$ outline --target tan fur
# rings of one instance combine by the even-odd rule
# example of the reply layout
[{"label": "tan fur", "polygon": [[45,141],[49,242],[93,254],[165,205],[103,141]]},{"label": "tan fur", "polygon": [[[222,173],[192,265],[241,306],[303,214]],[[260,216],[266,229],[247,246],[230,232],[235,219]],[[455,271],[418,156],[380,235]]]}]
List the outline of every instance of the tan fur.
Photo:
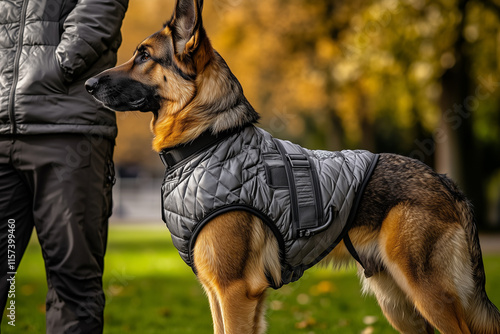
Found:
[{"label": "tan fur", "polygon": [[[194,251],[194,257],[199,279],[209,297],[214,323],[214,333],[263,333],[266,328],[264,317],[264,300],[268,282],[264,272],[268,271],[276,281],[280,281],[280,268],[278,254],[279,249],[274,237],[261,221],[249,214],[241,212],[233,212],[218,217],[207,224],[201,231],[196,243]],[[235,255],[228,256],[231,252]]]},{"label": "tan fur", "polygon": [[[457,224],[447,227],[438,221],[433,220],[432,225],[423,223],[421,211],[408,205],[400,205],[392,209],[383,223],[380,235],[380,242],[384,245],[382,252],[387,272],[391,275],[410,301],[421,314],[439,330],[443,333],[471,333],[465,321],[465,312],[472,288],[472,280],[466,281],[464,285],[457,285],[454,277],[472,277],[472,275],[463,275],[462,270],[466,270],[470,267],[467,252],[465,247],[453,248],[454,244],[449,242],[450,238],[463,237],[463,232]],[[423,244],[423,240],[420,236],[429,233],[429,229],[439,229],[442,236],[432,244]],[[421,251],[424,247],[435,249],[430,258],[423,258],[427,255]],[[421,268],[423,262],[427,262],[428,268]],[[459,245],[466,245],[465,237]],[[426,274],[427,270],[432,274]]]},{"label": "tan fur", "polygon": [[[379,258],[378,244],[376,243],[377,232],[365,227],[357,227],[349,230],[349,236],[351,240],[356,246],[357,252],[367,258]],[[343,240],[319,263],[322,265],[326,266],[330,265],[337,268],[339,267],[351,265],[353,260],[351,255],[347,249]]]},{"label": "tan fur", "polygon": [[239,117],[237,107],[231,115],[226,115],[215,120],[210,115],[206,107],[215,101],[222,106],[229,106],[234,102],[227,96],[233,96],[233,88],[227,80],[227,69],[217,61],[218,56],[203,50],[205,59],[202,73],[195,85],[187,84],[176,74],[166,72],[168,85],[163,94],[170,102],[158,118],[153,120],[152,127],[155,137],[153,143],[153,147],[157,152],[166,147],[170,147],[193,140],[210,127],[216,132],[224,131],[236,122]]},{"label": "tan fur", "polygon": [[434,329],[420,314],[415,307],[389,273],[385,272],[378,273],[369,279],[366,279],[360,270],[359,275],[362,282],[364,291],[375,295],[384,314],[393,327],[402,333],[434,333]]},{"label": "tan fur", "polygon": [[[500,334],[500,313],[488,299],[484,290],[484,272],[478,238],[470,205],[452,182],[424,165],[404,157],[392,155],[382,155],[368,184],[349,235],[366,269],[358,265],[364,293],[373,293],[391,325],[402,333],[433,333],[435,328],[445,334]],[[153,147],[156,151],[192,141],[207,130],[217,133],[256,122],[259,117],[245,98],[242,88],[220,55],[214,51],[201,24],[202,1],[198,0],[178,0],[175,8],[195,8],[196,20],[187,14],[175,12],[173,18],[164,29],[143,41],[138,49],[145,48],[156,61],[137,61],[137,52],[129,62],[104,72],[97,77],[132,78],[137,87],[155,87],[154,102],[158,102],[151,125],[154,134]],[[209,299],[215,334],[261,334],[267,329],[264,316],[266,291],[269,286],[268,276],[277,284],[281,279],[280,257],[278,243],[270,229],[259,219],[246,212],[233,211],[214,218],[203,227],[197,238],[194,249],[194,264],[199,278]],[[339,266],[354,263],[342,240],[321,263],[327,265]],[[127,100],[127,94],[120,95],[107,80],[110,87],[98,87],[94,83],[90,92],[107,99],[106,88]]]}]

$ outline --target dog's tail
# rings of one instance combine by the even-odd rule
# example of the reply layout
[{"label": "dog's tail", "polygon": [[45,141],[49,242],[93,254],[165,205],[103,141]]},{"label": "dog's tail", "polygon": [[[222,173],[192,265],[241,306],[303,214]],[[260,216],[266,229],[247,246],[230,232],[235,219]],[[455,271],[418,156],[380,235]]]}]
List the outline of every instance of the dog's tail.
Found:
[{"label": "dog's tail", "polygon": [[478,232],[472,205],[454,183],[444,175],[440,177],[442,181],[450,191],[455,199],[456,206],[460,215],[460,222],[466,233],[472,268],[474,287],[469,303],[466,307],[467,321],[472,333],[479,334],[500,334],[500,312],[496,307],[489,299],[485,290],[485,284],[486,280],[479,239]]}]

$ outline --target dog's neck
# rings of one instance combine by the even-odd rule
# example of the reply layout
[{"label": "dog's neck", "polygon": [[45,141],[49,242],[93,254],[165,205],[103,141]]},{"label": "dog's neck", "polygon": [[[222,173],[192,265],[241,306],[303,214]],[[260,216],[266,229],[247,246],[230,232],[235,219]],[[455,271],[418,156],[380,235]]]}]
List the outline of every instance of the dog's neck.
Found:
[{"label": "dog's neck", "polygon": [[[244,95],[241,85],[234,76],[221,56],[214,51],[213,57],[206,65],[202,72],[197,75],[195,92],[190,102],[178,111],[171,110],[166,112],[163,117],[154,118],[152,124],[152,130],[155,136],[153,143],[153,149],[159,152],[163,149],[187,143],[195,139],[207,130],[211,130],[214,135],[227,130],[244,127],[245,125],[257,122],[259,117]],[[174,103],[171,108],[176,108]]]}]

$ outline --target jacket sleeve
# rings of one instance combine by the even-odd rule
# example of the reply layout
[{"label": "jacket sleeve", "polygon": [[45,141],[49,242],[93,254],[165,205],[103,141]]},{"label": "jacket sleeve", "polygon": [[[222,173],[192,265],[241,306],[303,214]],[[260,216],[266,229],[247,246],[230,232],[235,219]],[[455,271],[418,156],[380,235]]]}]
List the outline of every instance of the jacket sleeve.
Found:
[{"label": "jacket sleeve", "polygon": [[108,50],[112,50],[116,52],[121,42],[120,28],[128,6],[128,0],[78,0],[76,5],[67,17],[63,25],[64,30],[59,44],[56,50],[56,55],[60,65],[65,75],[66,80],[71,81],[87,70],[93,63],[97,61],[102,54]]}]

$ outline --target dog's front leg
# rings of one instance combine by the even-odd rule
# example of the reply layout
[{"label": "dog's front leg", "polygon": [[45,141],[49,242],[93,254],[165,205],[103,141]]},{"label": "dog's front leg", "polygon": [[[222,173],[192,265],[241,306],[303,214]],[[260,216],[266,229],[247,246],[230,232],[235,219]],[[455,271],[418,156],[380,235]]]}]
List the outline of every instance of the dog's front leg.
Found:
[{"label": "dog's front leg", "polygon": [[220,293],[214,292],[214,285],[202,281],[203,286],[208,296],[212,315],[214,330],[214,334],[240,333],[259,334],[264,333],[266,328],[266,324],[264,320],[264,311],[265,293],[253,297],[246,295],[249,293],[246,281],[237,281],[222,289]]},{"label": "dog's front leg", "polygon": [[201,281],[201,282],[208,297],[211,311],[212,318],[213,320],[214,334],[224,334],[224,325],[221,308],[218,296],[214,286],[208,282]]},{"label": "dog's front leg", "polygon": [[266,326],[265,322],[263,318],[264,312],[265,290],[260,292],[254,291],[249,287],[249,282],[245,280],[233,281],[230,285],[223,288],[220,297],[221,306],[223,317],[225,334],[237,334],[241,333],[250,334],[260,334],[265,332]]},{"label": "dog's front leg", "polygon": [[265,332],[266,326],[264,319],[264,310],[265,292],[269,284],[265,275],[266,267],[270,260],[269,253],[273,252],[278,262],[278,251],[275,240],[268,237],[266,229],[260,220],[245,212],[232,212],[220,216],[212,220],[202,229],[197,239],[194,250],[194,261],[198,276],[209,297],[214,325],[214,333],[219,334],[260,334]]}]

